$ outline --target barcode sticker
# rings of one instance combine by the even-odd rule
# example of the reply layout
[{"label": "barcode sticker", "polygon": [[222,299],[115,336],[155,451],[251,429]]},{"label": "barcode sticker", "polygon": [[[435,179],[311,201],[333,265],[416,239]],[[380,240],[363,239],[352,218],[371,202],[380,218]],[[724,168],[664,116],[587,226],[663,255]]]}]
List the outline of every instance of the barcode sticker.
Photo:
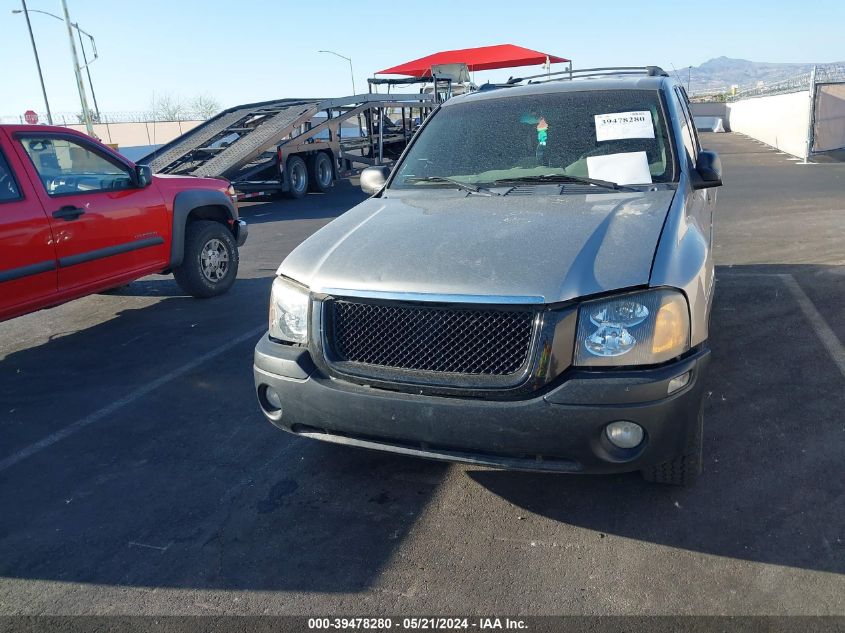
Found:
[{"label": "barcode sticker", "polygon": [[596,141],[639,138],[656,138],[650,111],[632,111],[630,112],[612,113],[595,115]]}]

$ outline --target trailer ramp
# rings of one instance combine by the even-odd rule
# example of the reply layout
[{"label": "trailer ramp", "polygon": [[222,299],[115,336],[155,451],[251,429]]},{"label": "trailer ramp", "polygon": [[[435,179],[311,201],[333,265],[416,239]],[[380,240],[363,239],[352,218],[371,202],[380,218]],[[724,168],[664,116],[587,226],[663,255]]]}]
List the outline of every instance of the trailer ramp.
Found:
[{"label": "trailer ramp", "polygon": [[[221,177],[230,180],[240,192],[275,186],[284,190],[288,185],[284,175],[286,158],[291,155],[312,156],[324,150],[333,158],[336,178],[353,173],[349,166],[353,160],[365,164],[381,164],[386,146],[394,157],[404,146],[413,134],[413,130],[405,127],[407,109],[420,111],[419,122],[435,106],[433,97],[425,94],[385,95],[369,93],[334,99],[292,98],[238,106],[228,109],[138,161],[149,164],[156,173],[199,176]],[[402,110],[403,116],[402,130],[385,129],[384,122],[390,109]],[[346,138],[342,132],[355,119],[361,124],[356,136]]]},{"label": "trailer ramp", "polygon": [[[191,175],[221,175],[237,163],[237,158],[243,151],[230,152],[230,158],[215,161],[214,171],[206,169],[199,173],[200,169],[215,158],[220,159],[235,146],[250,147],[257,145],[288,127],[290,117],[296,118],[313,107],[319,100],[285,99],[238,106],[226,110],[139,160],[138,163],[149,164],[156,173]],[[234,142],[225,142],[230,136]],[[259,138],[253,137],[256,132]]]}]

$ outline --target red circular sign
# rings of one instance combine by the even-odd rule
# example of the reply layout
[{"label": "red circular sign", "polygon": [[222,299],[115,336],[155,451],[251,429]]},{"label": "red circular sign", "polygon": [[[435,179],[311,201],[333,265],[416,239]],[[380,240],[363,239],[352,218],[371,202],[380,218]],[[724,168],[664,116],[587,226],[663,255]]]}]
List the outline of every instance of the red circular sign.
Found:
[{"label": "red circular sign", "polygon": [[24,119],[27,124],[38,124],[38,116],[36,112],[32,110],[27,110],[24,114]]}]

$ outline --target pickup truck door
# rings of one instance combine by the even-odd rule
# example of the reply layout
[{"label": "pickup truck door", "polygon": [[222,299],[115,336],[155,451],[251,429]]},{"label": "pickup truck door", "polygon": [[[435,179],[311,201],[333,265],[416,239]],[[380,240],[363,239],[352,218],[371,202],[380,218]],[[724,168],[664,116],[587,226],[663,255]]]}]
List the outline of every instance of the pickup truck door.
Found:
[{"label": "pickup truck door", "polygon": [[121,157],[110,152],[92,140],[71,134],[34,132],[16,134],[19,156],[30,173],[48,217],[55,240],[58,266],[58,288],[60,293],[78,293],[107,286],[109,282],[165,269],[169,265],[170,229],[163,198],[155,186],[140,188],[134,184],[133,165]]},{"label": "pickup truck door", "polygon": [[0,254],[0,320],[23,314],[38,305],[48,303],[57,293],[56,256],[49,221],[40,201],[26,175],[17,173],[12,169],[16,156],[7,137],[0,130]]}]

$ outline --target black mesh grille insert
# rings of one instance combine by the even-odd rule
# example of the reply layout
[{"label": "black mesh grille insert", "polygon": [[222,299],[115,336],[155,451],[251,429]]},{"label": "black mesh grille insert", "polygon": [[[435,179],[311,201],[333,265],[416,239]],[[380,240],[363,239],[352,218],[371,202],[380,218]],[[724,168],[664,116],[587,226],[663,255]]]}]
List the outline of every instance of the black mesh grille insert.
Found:
[{"label": "black mesh grille insert", "polygon": [[332,324],[332,347],[339,360],[401,369],[481,375],[502,376],[515,374],[525,365],[531,342],[534,314],[529,311],[510,311],[491,309],[461,309],[366,303],[335,299],[329,306]]}]

